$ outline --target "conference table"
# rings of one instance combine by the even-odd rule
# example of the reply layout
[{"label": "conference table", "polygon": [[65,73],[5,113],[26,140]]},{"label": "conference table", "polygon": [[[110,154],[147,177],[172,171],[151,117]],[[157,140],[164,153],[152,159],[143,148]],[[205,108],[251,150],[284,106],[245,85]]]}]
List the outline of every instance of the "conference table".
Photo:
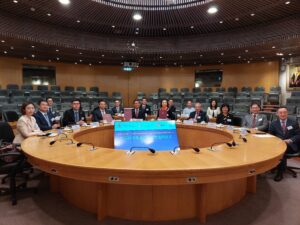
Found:
[{"label": "conference table", "polygon": [[[114,126],[109,124],[96,127],[82,127],[78,130],[54,137],[29,137],[22,144],[22,148],[30,163],[36,167],[50,174],[50,181],[51,191],[60,193],[68,202],[82,209],[95,214],[100,221],[110,217],[140,221],[163,221],[198,218],[201,223],[205,223],[207,216],[221,211],[238,203],[248,193],[256,193],[256,176],[273,168],[278,164],[286,148],[286,144],[276,137],[269,135],[247,134],[245,143],[240,137],[240,131],[236,129],[221,128],[198,124],[188,124],[176,123],[178,137],[181,148],[178,154],[170,154],[170,151],[160,151],[153,154],[148,151],[137,151],[132,155],[123,150],[114,150]],[[235,141],[238,145],[232,148],[223,143]],[[201,148],[199,153],[193,150],[195,146]],[[91,143],[77,146],[77,142]],[[53,145],[48,144],[56,139]],[[94,151],[90,144],[95,145]]]}]

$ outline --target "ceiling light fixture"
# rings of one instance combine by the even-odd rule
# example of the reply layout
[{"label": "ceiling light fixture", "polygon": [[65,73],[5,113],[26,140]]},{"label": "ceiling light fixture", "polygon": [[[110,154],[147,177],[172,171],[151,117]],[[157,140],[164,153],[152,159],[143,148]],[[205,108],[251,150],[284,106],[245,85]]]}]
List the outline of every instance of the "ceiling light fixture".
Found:
[{"label": "ceiling light fixture", "polygon": [[5,40],[1,40],[2,43],[5,43]]},{"label": "ceiling light fixture", "polygon": [[70,4],[70,0],[58,0],[61,4],[65,5],[69,5]]},{"label": "ceiling light fixture", "polygon": [[47,16],[51,17],[49,16],[53,15],[51,13],[47,13]]},{"label": "ceiling light fixture", "polygon": [[78,20],[75,22],[79,23],[82,21]]},{"label": "ceiling light fixture", "polygon": [[235,18],[235,21],[239,21],[239,18]]},{"label": "ceiling light fixture", "polygon": [[290,1],[286,1],[285,4],[287,5],[291,3]]},{"label": "ceiling light fixture", "polygon": [[18,3],[18,0],[13,0],[14,3]]},{"label": "ceiling light fixture", "polygon": [[194,26],[189,27],[192,29],[194,29]]},{"label": "ceiling light fixture", "polygon": [[218,11],[217,7],[213,6],[212,6],[206,11],[210,14],[215,14],[217,11],[218,13]]},{"label": "ceiling light fixture", "polygon": [[252,16],[255,16],[255,14],[253,13],[249,14]]},{"label": "ceiling light fixture", "polygon": [[134,13],[132,18],[136,21],[140,21],[142,19],[142,15],[139,13]]},{"label": "ceiling light fixture", "polygon": [[276,53],[277,56],[283,56],[284,54],[280,52]]},{"label": "ceiling light fixture", "polygon": [[220,24],[223,24],[223,21],[219,21]]}]

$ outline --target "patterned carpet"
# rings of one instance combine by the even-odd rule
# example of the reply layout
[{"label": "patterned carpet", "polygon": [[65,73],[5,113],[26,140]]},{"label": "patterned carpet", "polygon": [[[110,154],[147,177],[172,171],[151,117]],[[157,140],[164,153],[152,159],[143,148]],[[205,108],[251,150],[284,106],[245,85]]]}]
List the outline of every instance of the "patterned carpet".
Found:
[{"label": "patterned carpet", "polygon": [[[18,193],[18,205],[11,206],[8,195],[0,196],[0,225],[100,225],[173,225],[199,225],[197,219],[171,222],[155,222],[151,223],[145,222],[134,222],[108,218],[102,223],[97,222],[95,215],[85,212],[69,204],[60,196],[49,191],[48,177],[39,175],[39,179],[29,184],[29,186],[39,185],[39,192],[36,194],[29,190]],[[298,178],[292,178],[289,174],[285,174],[285,179],[278,183],[273,181],[273,174],[266,173],[258,176],[257,189],[257,194],[249,194],[238,204],[215,215],[208,216],[206,225],[300,225],[300,173]],[[300,161],[292,161],[291,163],[300,167]]]}]

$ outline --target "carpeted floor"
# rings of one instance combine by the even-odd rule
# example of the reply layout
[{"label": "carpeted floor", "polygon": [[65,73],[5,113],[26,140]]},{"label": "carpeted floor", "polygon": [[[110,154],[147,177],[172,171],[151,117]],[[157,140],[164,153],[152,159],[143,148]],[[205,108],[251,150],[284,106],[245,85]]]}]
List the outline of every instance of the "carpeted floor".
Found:
[{"label": "carpeted floor", "polygon": [[[268,173],[258,176],[257,194],[249,194],[238,204],[215,215],[208,216],[206,225],[300,225],[300,173],[298,178],[294,178],[285,173],[285,179],[278,183],[273,181],[273,174]],[[83,211],[69,204],[60,195],[49,192],[47,178],[42,176],[39,186],[39,191],[36,195],[31,191],[27,191],[18,193],[18,205],[12,207],[8,196],[0,196],[0,225],[99,225],[95,215]],[[100,224],[107,225],[195,225],[199,224],[197,219],[171,222],[157,222],[153,223],[143,222],[134,222],[109,218]],[[292,161],[291,163],[300,167],[300,161]]]}]

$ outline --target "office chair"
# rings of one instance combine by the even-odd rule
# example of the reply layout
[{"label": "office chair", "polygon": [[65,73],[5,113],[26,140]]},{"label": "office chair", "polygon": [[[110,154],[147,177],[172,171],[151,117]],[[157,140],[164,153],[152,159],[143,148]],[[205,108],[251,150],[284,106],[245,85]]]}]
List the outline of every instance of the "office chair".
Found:
[{"label": "office chair", "polygon": [[2,112],[3,120],[6,122],[14,122],[18,120],[19,118],[19,116],[16,111],[4,111]]},{"label": "office chair", "polygon": [[[300,167],[296,167],[290,166],[287,165],[286,170],[287,172],[291,173],[294,178],[298,177],[297,176],[297,172],[294,170],[300,170]],[[288,159],[293,158],[300,157],[300,151],[297,151],[299,152],[288,154],[286,155]]]}]

